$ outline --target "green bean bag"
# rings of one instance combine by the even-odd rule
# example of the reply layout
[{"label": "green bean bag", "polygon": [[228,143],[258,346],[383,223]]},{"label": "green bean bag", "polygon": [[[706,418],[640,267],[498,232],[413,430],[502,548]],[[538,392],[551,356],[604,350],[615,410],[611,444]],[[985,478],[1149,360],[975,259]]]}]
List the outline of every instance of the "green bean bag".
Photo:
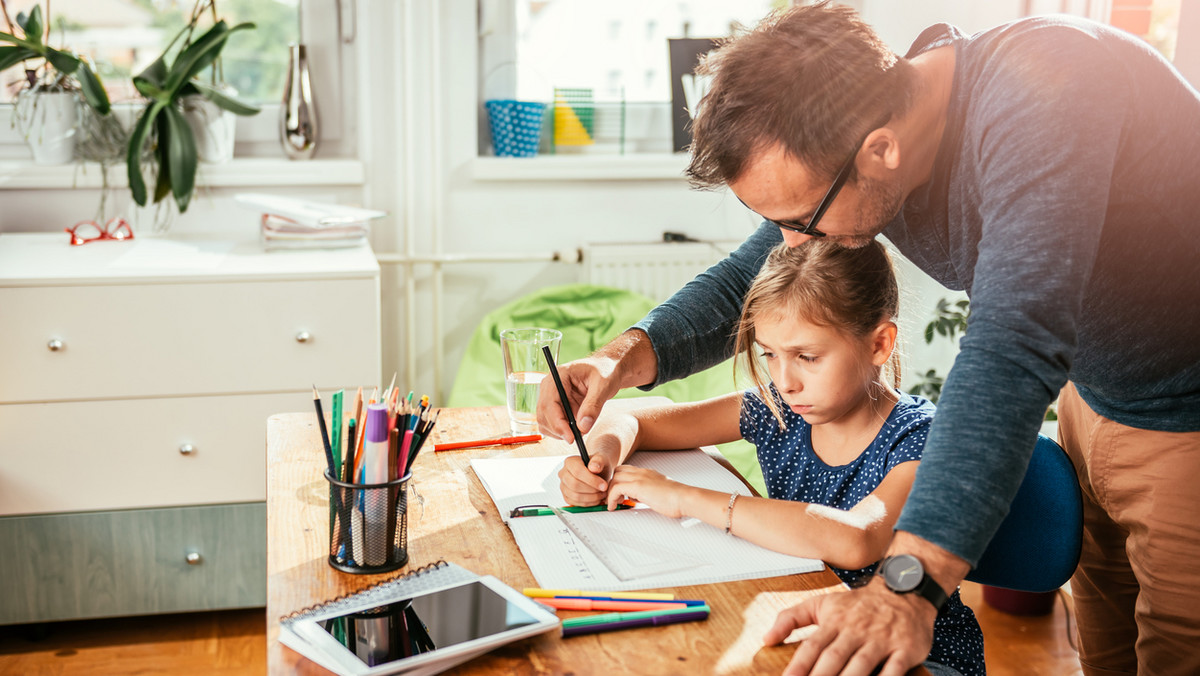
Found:
[{"label": "green bean bag", "polygon": [[[571,284],[545,288],[502,306],[485,316],[473,333],[458,368],[447,403],[451,407],[491,406],[504,405],[506,396],[499,333],[506,328],[537,327],[557,329],[563,333],[557,362],[563,363],[587,356],[642,318],[657,303],[642,294],[615,288],[582,284]],[[677,402],[699,401],[736,390],[731,362],[727,361],[681,380],[664,384],[649,392],[634,388],[623,389],[616,397],[665,396]],[[719,446],[721,451],[747,480],[764,496],[765,488],[753,446],[744,440]]]}]

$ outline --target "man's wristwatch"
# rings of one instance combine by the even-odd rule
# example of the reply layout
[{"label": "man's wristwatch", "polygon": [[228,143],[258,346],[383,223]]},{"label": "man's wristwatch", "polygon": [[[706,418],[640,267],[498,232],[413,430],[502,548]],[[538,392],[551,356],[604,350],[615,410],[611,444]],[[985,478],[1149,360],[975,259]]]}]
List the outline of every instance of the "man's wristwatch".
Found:
[{"label": "man's wristwatch", "polygon": [[915,593],[928,600],[939,613],[948,600],[948,596],[936,581],[926,574],[920,560],[906,553],[885,558],[880,562],[878,570],[888,588],[897,593]]}]

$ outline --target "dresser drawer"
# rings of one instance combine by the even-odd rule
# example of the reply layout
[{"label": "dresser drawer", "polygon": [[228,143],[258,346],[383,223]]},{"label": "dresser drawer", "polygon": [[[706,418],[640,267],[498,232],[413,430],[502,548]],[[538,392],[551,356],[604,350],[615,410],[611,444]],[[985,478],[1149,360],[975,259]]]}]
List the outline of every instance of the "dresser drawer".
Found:
[{"label": "dresser drawer", "polygon": [[380,377],[379,294],[377,278],[287,281],[0,288],[0,375],[0,403],[180,395],[278,392],[334,383],[378,381]]},{"label": "dresser drawer", "polygon": [[265,606],[265,504],[254,503],[205,507],[0,518],[0,580],[4,580],[4,599],[0,606],[0,624]]},{"label": "dresser drawer", "polygon": [[265,442],[267,417],[282,411],[301,411],[311,407],[311,393],[282,394],[8,405],[0,406],[0,516],[11,515],[265,501]]}]

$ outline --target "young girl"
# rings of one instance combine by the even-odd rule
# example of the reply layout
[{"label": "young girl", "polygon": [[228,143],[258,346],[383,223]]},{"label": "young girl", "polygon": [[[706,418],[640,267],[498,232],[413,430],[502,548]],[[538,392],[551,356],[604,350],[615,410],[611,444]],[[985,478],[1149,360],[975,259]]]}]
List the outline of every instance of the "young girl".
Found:
[{"label": "young girl", "polygon": [[[898,288],[889,256],[877,240],[854,250],[818,239],[794,248],[781,246],[772,251],[746,296],[735,346],[757,388],[708,400],[603,417],[589,436],[590,466],[585,468],[578,456],[569,456],[560,474],[562,494],[573,505],[608,504],[609,508],[630,497],[669,517],[693,517],[774,551],[824,560],[850,587],[868,582],[889,541],[912,483],[934,410],[933,403],[901,392],[894,348],[897,334]],[[636,449],[669,450],[729,442],[743,437],[756,445],[769,498],[739,497],[680,484],[654,471],[622,464]],[[938,616],[928,666],[933,673],[984,674],[982,635],[971,610],[963,605],[956,591]],[[758,357],[765,361],[771,383],[764,378]],[[892,383],[884,381],[884,365],[890,365]]]}]

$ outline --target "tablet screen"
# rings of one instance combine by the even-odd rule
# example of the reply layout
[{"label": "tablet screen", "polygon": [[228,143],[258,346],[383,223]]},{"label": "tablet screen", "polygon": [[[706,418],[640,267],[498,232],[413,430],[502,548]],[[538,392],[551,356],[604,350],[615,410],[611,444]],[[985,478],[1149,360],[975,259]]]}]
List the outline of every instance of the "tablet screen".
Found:
[{"label": "tablet screen", "polygon": [[320,627],[369,667],[385,664],[420,654],[537,623],[537,619],[484,584],[479,581],[380,606],[369,610],[345,614],[316,622]]}]

